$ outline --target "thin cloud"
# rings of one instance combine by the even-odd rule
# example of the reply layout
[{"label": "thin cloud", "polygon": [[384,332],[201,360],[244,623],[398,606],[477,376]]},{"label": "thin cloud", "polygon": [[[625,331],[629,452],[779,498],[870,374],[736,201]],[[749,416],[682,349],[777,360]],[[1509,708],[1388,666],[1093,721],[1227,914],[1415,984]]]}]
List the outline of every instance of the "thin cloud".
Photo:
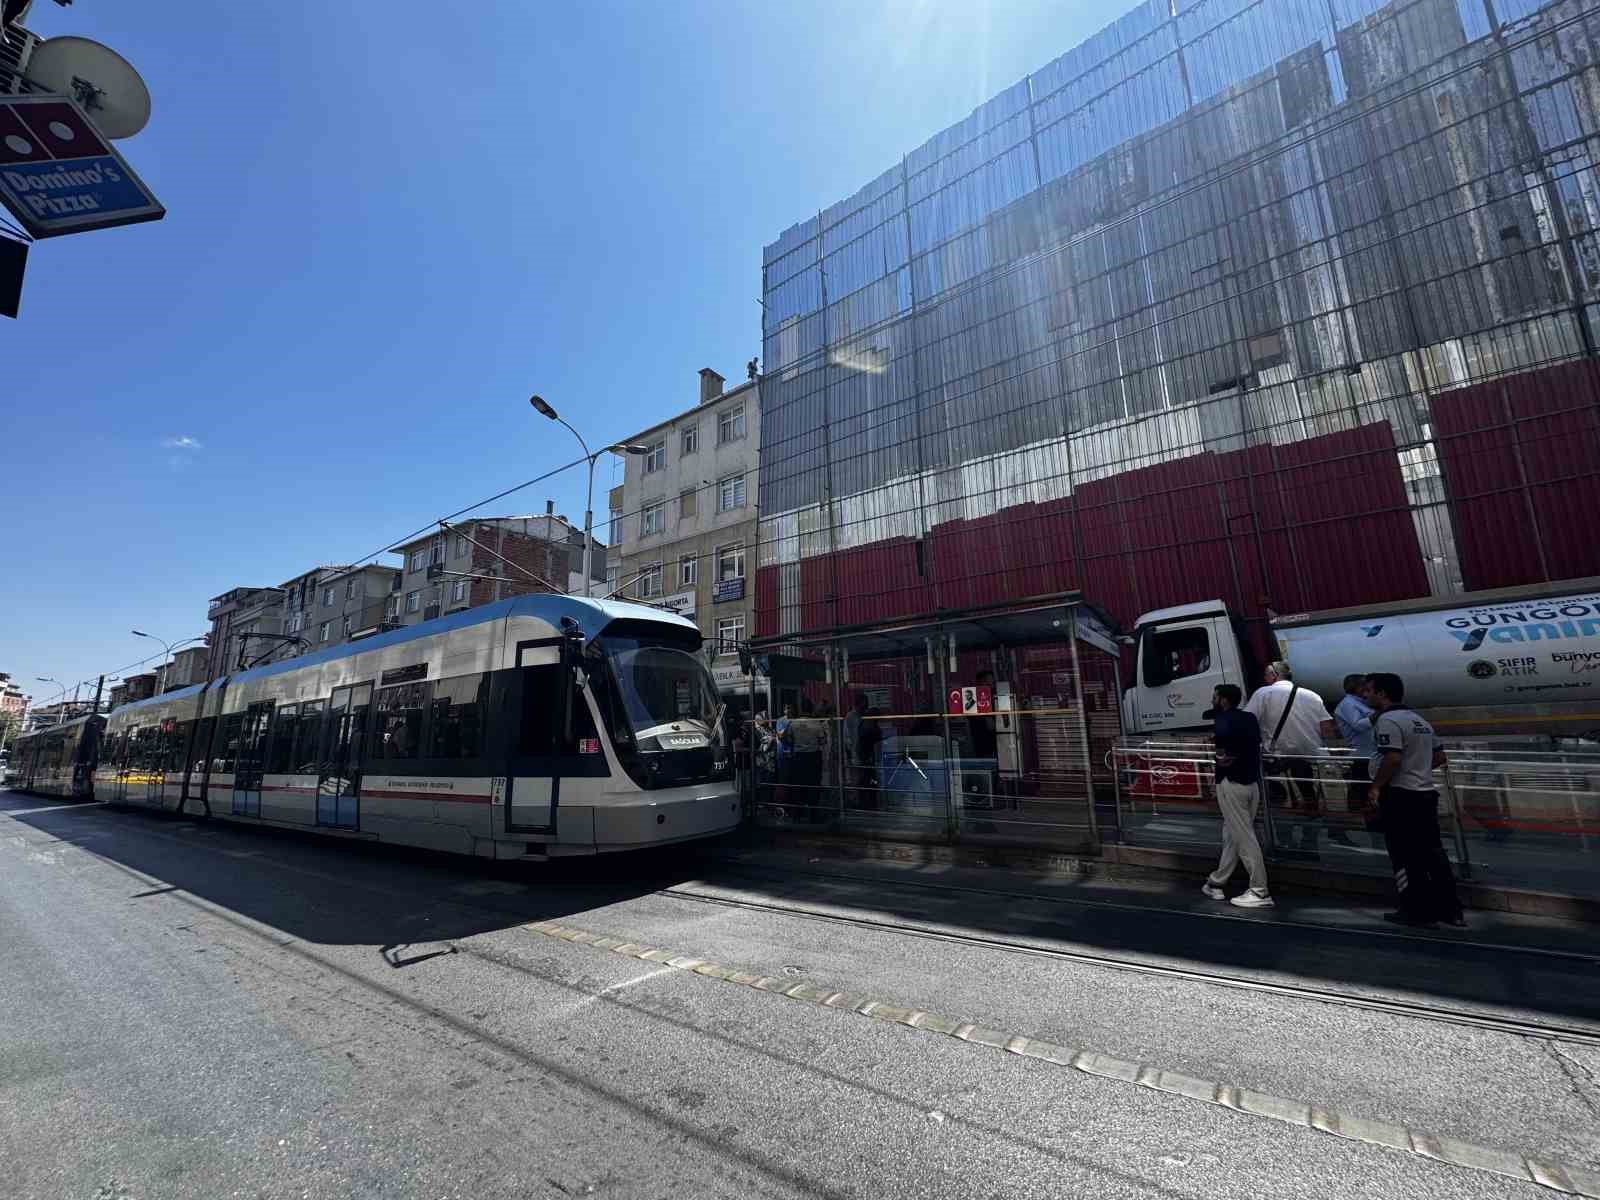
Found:
[{"label": "thin cloud", "polygon": [[201,443],[198,439],[188,435],[182,435],[164,438],[161,443],[163,448],[180,450],[197,451],[203,448]]}]

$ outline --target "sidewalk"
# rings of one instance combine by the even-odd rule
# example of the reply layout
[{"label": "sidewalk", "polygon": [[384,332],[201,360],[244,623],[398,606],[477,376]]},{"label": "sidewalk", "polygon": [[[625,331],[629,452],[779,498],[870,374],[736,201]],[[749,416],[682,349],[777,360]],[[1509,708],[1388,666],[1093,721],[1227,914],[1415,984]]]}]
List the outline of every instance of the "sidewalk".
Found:
[{"label": "sidewalk", "polygon": [[[1143,897],[1162,908],[1205,909],[1209,903],[1197,892],[1202,880],[1216,866],[1220,830],[1206,849],[1199,828],[1206,818],[1170,818],[1183,824],[1168,845],[1105,844],[1098,856],[1016,846],[895,837],[891,830],[878,837],[855,830],[833,834],[805,827],[750,827],[733,854],[782,854],[834,864],[897,871],[906,879],[921,871],[938,880],[968,879],[971,886],[1006,889],[1026,887],[1045,895]],[[1322,845],[1320,861],[1271,861],[1268,868],[1278,913],[1318,911],[1318,923],[1391,930],[1380,914],[1393,908],[1393,885],[1386,858],[1363,835],[1353,835],[1357,848]],[[1569,941],[1600,943],[1600,931],[1583,927],[1600,923],[1600,899],[1512,886],[1476,877],[1458,882],[1458,893],[1471,914],[1473,931],[1504,929],[1511,945],[1549,920],[1584,932],[1562,935]]]}]

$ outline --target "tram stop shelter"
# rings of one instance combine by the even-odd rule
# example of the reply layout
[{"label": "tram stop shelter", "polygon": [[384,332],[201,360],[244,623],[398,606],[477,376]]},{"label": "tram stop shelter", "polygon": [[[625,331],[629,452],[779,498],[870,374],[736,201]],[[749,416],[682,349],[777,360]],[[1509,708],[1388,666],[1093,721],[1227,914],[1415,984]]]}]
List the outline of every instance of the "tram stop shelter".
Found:
[{"label": "tram stop shelter", "polygon": [[750,644],[771,678],[776,719],[792,708],[789,736],[756,758],[756,819],[765,824],[806,825],[913,839],[1028,845],[1082,853],[1098,849],[1103,819],[1116,819],[1111,753],[1120,733],[1120,653],[1113,622],[1075,592],[812,634],[768,636]]}]

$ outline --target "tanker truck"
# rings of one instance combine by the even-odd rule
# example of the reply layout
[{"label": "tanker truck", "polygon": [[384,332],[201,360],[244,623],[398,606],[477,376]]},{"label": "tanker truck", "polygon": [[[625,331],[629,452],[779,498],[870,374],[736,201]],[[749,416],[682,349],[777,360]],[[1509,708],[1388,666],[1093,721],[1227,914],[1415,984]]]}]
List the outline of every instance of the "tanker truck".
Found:
[{"label": "tanker truck", "polygon": [[[1408,704],[1422,713],[1443,736],[1600,738],[1600,577],[1522,588],[1487,591],[1277,617],[1269,621],[1271,656],[1288,662],[1298,683],[1317,692],[1330,708],[1339,701],[1346,674],[1390,671],[1405,679]],[[1150,611],[1139,618],[1134,636],[1136,674],[1123,696],[1123,730],[1136,736],[1194,733],[1210,729],[1204,717],[1217,684],[1237,683],[1247,695],[1261,684],[1263,646],[1249,638],[1247,627],[1219,600]]]}]

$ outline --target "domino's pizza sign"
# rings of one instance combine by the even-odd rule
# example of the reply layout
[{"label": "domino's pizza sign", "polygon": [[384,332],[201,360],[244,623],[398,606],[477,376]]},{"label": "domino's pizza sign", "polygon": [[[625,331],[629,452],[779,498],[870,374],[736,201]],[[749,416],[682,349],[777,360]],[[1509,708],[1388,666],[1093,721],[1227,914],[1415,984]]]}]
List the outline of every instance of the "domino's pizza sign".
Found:
[{"label": "domino's pizza sign", "polygon": [[0,198],[32,237],[41,238],[163,218],[165,210],[70,98],[52,94],[0,95]]}]

